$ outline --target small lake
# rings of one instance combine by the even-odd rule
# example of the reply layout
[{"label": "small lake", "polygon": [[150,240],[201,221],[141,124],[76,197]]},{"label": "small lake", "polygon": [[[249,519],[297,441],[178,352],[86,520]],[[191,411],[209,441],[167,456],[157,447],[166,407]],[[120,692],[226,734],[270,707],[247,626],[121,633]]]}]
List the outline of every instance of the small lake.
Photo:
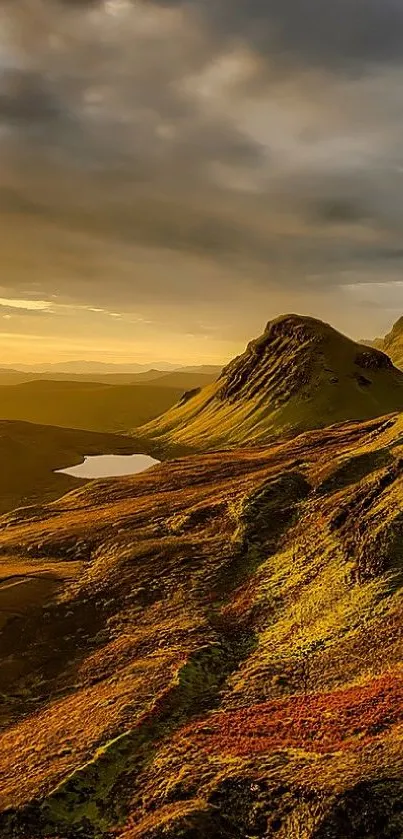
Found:
[{"label": "small lake", "polygon": [[124,476],[140,473],[161,462],[147,455],[139,454],[131,455],[110,455],[86,456],[84,462],[72,467],[56,470],[57,473],[64,474],[74,477],[86,479],[91,479]]}]

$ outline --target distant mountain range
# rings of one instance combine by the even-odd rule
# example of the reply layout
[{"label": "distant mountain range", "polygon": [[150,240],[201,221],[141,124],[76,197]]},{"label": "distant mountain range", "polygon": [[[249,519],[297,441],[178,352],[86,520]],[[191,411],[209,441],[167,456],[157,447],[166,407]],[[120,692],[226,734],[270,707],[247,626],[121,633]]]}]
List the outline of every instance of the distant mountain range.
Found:
[{"label": "distant mountain range", "polygon": [[403,409],[403,374],[382,351],[353,341],[317,319],[290,314],[269,322],[261,336],[249,344],[245,352],[226,367],[215,383],[186,395],[179,404],[144,428],[141,432],[163,446],[182,446],[194,449],[210,449],[221,446],[264,442],[280,434],[293,434],[347,420],[367,419]]},{"label": "distant mountain range", "polygon": [[152,368],[164,371],[177,369],[178,365],[162,362],[157,364],[119,363],[113,363],[83,360],[73,360],[53,363],[33,364],[18,364],[10,365],[13,369],[25,372],[39,373],[50,372],[81,374],[94,373],[135,373],[144,372]]},{"label": "distant mountain range", "polygon": [[126,432],[153,419],[178,402],[189,389],[200,388],[213,382],[217,376],[196,372],[173,371],[169,372],[153,371],[137,374],[100,374],[90,381],[88,376],[65,377],[61,374],[56,378],[51,374],[28,378],[29,374],[14,372],[14,377],[5,375],[0,371],[0,414],[3,419],[106,432]]},{"label": "distant mountain range", "polygon": [[0,372],[14,371],[27,373],[35,375],[40,374],[87,376],[113,374],[137,374],[152,371],[157,373],[175,371],[180,370],[184,372],[199,372],[209,374],[219,371],[221,367],[217,365],[200,365],[186,366],[164,362],[155,362],[147,364],[130,363],[120,364],[83,360],[29,365],[22,364],[4,365]]}]

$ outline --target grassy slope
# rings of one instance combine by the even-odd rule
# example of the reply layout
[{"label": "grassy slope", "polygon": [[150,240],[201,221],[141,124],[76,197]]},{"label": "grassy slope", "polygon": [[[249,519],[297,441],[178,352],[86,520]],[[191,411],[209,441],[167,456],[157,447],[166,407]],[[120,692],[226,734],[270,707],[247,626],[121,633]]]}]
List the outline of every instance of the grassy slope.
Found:
[{"label": "grassy slope", "polygon": [[[392,417],[312,432],[275,446],[214,453],[165,464],[135,478],[96,482],[24,517],[8,516],[1,521],[0,550],[4,561],[60,570],[58,593],[47,592],[3,630],[0,688],[5,698],[0,755],[1,838],[118,836],[122,839],[377,839],[402,839],[403,813],[402,512],[403,419]],[[63,572],[71,578],[60,589]]]},{"label": "grassy slope", "polygon": [[199,449],[264,441],[281,433],[298,432],[350,419],[365,419],[403,408],[403,373],[390,366],[382,354],[352,341],[321,322],[296,316],[286,316],[270,323],[265,333],[248,347],[244,355],[233,361],[216,383],[204,389],[183,405],[174,407],[161,417],[145,426],[142,432],[164,447],[180,446]]},{"label": "grassy slope", "polygon": [[403,318],[400,318],[394,325],[390,333],[389,333],[382,339],[375,339],[374,346],[376,346],[383,350],[392,360],[395,365],[400,368],[403,368]]},{"label": "grassy slope", "polygon": [[115,435],[36,425],[22,422],[0,421],[0,511],[5,511],[17,506],[39,503],[59,497],[74,487],[82,484],[82,480],[59,474],[54,474],[54,470],[80,462],[85,454],[116,453],[135,452],[140,450],[134,439],[123,438]]},{"label": "grassy slope", "polygon": [[71,382],[35,381],[18,385],[0,387],[0,415],[3,419],[20,420],[34,423],[54,425],[69,428],[79,428],[87,430],[117,433],[131,429],[157,416],[175,404],[182,397],[183,390],[180,385],[173,387],[155,384],[121,385],[114,386],[91,382]]}]

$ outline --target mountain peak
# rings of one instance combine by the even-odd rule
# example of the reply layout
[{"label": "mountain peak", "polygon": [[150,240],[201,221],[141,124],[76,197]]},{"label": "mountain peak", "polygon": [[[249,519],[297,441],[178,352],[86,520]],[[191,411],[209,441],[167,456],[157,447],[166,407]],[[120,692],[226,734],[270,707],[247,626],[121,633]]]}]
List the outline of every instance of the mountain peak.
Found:
[{"label": "mountain peak", "polygon": [[324,378],[332,384],[338,384],[343,363],[352,365],[351,375],[355,375],[356,380],[362,382],[363,378],[356,368],[369,371],[393,368],[392,362],[384,353],[376,349],[358,345],[326,323],[314,318],[291,314],[287,314],[268,322],[262,335],[248,344],[245,352],[230,363],[223,371],[221,378],[224,382],[219,395],[222,400],[251,399],[258,397],[270,398],[272,407],[277,408],[298,392],[307,398],[317,386],[321,373],[325,374]]},{"label": "mountain peak", "polygon": [[271,320],[267,323],[263,333],[260,337],[251,343],[261,342],[266,343],[280,338],[295,339],[301,342],[306,341],[312,341],[316,343],[325,339],[337,332],[329,324],[313,317],[291,313],[279,316]]},{"label": "mountain peak", "polygon": [[245,351],[226,366],[217,382],[190,397],[142,430],[164,446],[180,446],[193,449],[206,449],[229,444],[248,444],[266,441],[282,433],[293,434],[347,420],[368,419],[403,409],[403,373],[394,367],[389,357],[381,350],[355,342],[319,319],[288,313],[269,322],[260,336],[248,344]]},{"label": "mountain peak", "polygon": [[[358,346],[362,348],[360,343],[354,341],[338,331],[328,323],[313,317],[291,313],[280,316],[268,322],[265,328],[263,335],[259,340],[266,339],[275,339],[279,337],[285,337],[289,339],[293,339],[310,341],[317,344],[323,341],[341,343]],[[381,363],[379,357],[382,353],[375,349],[374,358],[378,358],[377,367]],[[403,332],[403,317],[395,325],[401,324],[401,329]],[[383,364],[390,366],[388,358]]]},{"label": "mountain peak", "polygon": [[309,316],[302,315],[295,313],[287,313],[270,320],[265,327],[265,332],[270,333],[274,332],[278,333],[283,331],[287,333],[291,331],[302,329],[310,333],[322,334],[328,331],[335,331],[330,325],[319,319]]}]

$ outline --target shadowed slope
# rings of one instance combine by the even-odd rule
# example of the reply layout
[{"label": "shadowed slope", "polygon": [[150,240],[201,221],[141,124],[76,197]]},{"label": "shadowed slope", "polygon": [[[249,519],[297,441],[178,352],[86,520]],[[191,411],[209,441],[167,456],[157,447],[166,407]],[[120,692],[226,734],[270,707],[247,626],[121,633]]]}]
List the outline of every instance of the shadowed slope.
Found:
[{"label": "shadowed slope", "polygon": [[172,461],[133,478],[95,482],[40,510],[2,517],[0,547],[3,563],[24,562],[32,568],[70,568],[69,579],[8,623],[3,630],[0,686],[3,696],[3,732],[0,738],[1,839],[118,837],[122,839],[359,839],[400,839],[403,829],[402,535],[403,420],[395,416],[314,431],[268,448],[247,448]]},{"label": "shadowed slope", "polygon": [[245,352],[226,367],[216,383],[195,393],[158,419],[143,427],[140,431],[163,447],[178,446],[200,449],[210,449],[219,445],[261,442],[281,433],[293,433],[350,419],[365,419],[403,409],[403,375],[382,352],[354,342],[320,321],[295,315],[287,315],[270,322],[261,337],[250,343]]},{"label": "shadowed slope", "polygon": [[122,437],[112,434],[99,433],[34,424],[23,422],[0,420],[0,513],[18,506],[47,501],[59,497],[74,487],[82,484],[82,480],[59,474],[55,474],[54,470],[76,464],[83,460],[85,455],[93,455],[109,453],[120,454],[129,454],[141,451],[133,438]]}]

